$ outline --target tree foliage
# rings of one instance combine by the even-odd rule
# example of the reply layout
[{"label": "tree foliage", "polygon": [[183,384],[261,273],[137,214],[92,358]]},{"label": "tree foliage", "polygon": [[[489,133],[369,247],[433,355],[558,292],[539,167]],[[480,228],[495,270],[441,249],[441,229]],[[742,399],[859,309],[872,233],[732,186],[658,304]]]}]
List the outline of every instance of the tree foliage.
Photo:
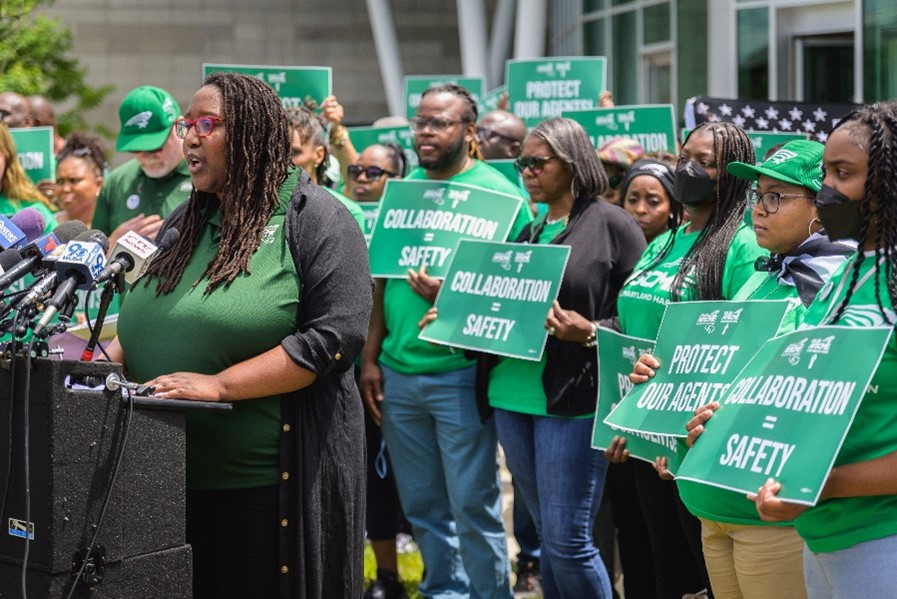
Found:
[{"label": "tree foliage", "polygon": [[99,105],[105,97],[113,90],[113,86],[92,87],[85,82],[87,69],[80,65],[78,60],[70,55],[72,44],[71,31],[56,18],[35,14],[35,9],[44,4],[50,4],[54,0],[0,0],[0,91],[14,91],[24,95],[41,94],[57,105],[64,102],[72,107],[66,112],[56,115],[61,135],[66,135],[70,130],[90,128],[84,117],[86,111]]}]

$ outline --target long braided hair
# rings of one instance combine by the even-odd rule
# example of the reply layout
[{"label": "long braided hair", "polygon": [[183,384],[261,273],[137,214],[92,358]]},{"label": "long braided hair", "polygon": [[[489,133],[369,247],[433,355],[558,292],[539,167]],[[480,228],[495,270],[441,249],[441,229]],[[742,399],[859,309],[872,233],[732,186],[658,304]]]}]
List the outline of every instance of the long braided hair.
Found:
[{"label": "long braided hair", "polygon": [[180,235],[174,246],[150,264],[147,281],[154,276],[158,278],[156,294],[167,294],[177,286],[200,239],[209,217],[218,205],[222,206],[220,223],[221,239],[217,252],[193,287],[197,286],[204,277],[210,279],[203,294],[208,295],[221,285],[227,286],[242,272],[250,272],[250,261],[259,244],[266,225],[279,203],[278,189],[287,177],[290,166],[290,141],[289,120],[280,100],[272,88],[258,79],[230,72],[216,72],[205,78],[204,85],[218,87],[224,120],[227,179],[222,192],[218,195],[193,189],[187,208],[178,226]]},{"label": "long braided hair", "polygon": [[[753,145],[743,129],[732,123],[724,122],[706,122],[699,125],[690,133],[685,143],[697,131],[710,131],[713,137],[713,153],[717,162],[718,182],[715,189],[715,206],[694,244],[686,254],[673,280],[670,293],[672,301],[699,300],[722,300],[722,283],[726,258],[732,238],[743,221],[747,205],[747,191],[750,185],[749,181],[739,179],[728,173],[725,167],[729,162],[736,161],[752,164],[756,161]],[[677,231],[674,227],[666,244],[650,264],[638,273],[636,277],[649,271],[666,257],[674,245]],[[688,284],[691,277],[696,282],[693,290]]]},{"label": "long braided hair", "polygon": [[847,132],[850,140],[867,153],[868,165],[863,197],[860,203],[861,218],[858,233],[860,247],[850,267],[850,283],[831,323],[837,323],[843,315],[858,282],[861,266],[866,258],[862,247],[872,230],[874,245],[875,274],[874,279],[876,302],[884,321],[893,326],[897,326],[891,319],[881,301],[881,276],[883,268],[889,298],[892,306],[897,306],[897,204],[897,128],[897,101],[866,105],[845,116],[831,132],[841,129]]},{"label": "long braided hair", "polygon": [[[443,93],[448,93],[460,98],[464,101],[464,110],[462,114],[462,119],[465,124],[476,124],[478,117],[478,109],[477,102],[471,92],[462,86],[451,83],[447,83],[429,88],[422,93],[422,98],[432,94]],[[468,154],[469,157],[484,161],[484,156],[474,135],[470,143]]]}]

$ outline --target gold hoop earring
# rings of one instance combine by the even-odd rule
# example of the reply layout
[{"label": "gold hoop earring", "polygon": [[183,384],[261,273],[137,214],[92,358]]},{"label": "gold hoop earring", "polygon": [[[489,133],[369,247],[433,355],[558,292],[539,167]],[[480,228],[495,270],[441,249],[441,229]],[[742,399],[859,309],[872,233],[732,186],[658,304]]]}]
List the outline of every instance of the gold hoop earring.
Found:
[{"label": "gold hoop earring", "polygon": [[808,226],[808,237],[812,235],[814,233],[813,228],[813,224],[816,223],[821,223],[818,218],[819,217],[814,217],[810,222]]}]

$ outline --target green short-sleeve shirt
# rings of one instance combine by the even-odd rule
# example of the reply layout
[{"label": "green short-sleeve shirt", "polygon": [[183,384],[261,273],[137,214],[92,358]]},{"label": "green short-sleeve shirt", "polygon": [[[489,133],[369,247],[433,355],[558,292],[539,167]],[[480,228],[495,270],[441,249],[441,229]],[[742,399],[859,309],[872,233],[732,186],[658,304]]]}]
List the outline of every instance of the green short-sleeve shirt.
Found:
[{"label": "green short-sleeve shirt", "polygon": [[[118,323],[118,332],[128,368],[135,380],[145,381],[163,374],[179,371],[214,374],[278,346],[284,338],[295,332],[299,293],[299,280],[285,234],[285,218],[291,192],[297,181],[298,171],[294,171],[280,190],[281,205],[271,218],[259,245],[251,260],[251,274],[242,273],[228,287],[219,287],[209,295],[204,294],[208,279],[199,280],[218,249],[220,237],[218,212],[211,216],[176,288],[169,294],[156,297],[154,279],[147,287],[139,280],[122,307]],[[187,412],[187,488],[201,490],[249,488],[274,485],[279,481],[280,395],[234,402],[232,412],[223,414]]]},{"label": "green short-sleeve shirt", "polygon": [[355,202],[341,193],[333,189],[326,187],[323,188],[330,193],[346,207],[361,229],[362,233],[367,233],[364,213],[360,206]]},{"label": "green short-sleeve shirt", "polygon": [[[827,552],[845,549],[860,543],[897,535],[897,495],[871,496],[824,499],[797,518],[795,524],[798,532],[813,552]],[[834,463],[834,467],[871,460],[897,451],[897,337],[892,336]],[[843,315],[836,324],[840,326],[887,326],[876,301],[875,280],[878,276],[880,290],[878,296],[892,324],[897,322],[897,315],[888,295],[884,266],[878,275],[874,274],[875,253],[868,251],[859,271],[858,287],[853,293]],[[852,260],[849,260],[819,292],[804,316],[804,327],[829,324],[850,284]]]},{"label": "green short-sleeve shirt", "polygon": [[192,190],[192,181],[186,164],[183,160],[170,174],[157,179],[146,177],[136,160],[132,159],[112,171],[105,180],[98,197],[96,207],[91,225],[109,235],[122,223],[142,213],[148,215],[158,214],[163,218],[167,217],[175,208],[188,199]]},{"label": "green short-sleeve shirt", "polygon": [[[419,329],[417,324],[432,304],[413,291],[406,281],[397,279],[388,279],[384,291],[384,312],[388,334],[383,342],[380,359],[390,369],[406,374],[440,373],[457,370],[473,365],[473,361],[466,358],[462,351],[434,344],[418,339]],[[519,190],[497,170],[481,161],[474,161],[473,166],[449,179],[451,182],[472,185],[520,197]],[[525,202],[519,211],[509,236],[513,240],[533,218]],[[426,170],[418,167],[408,175],[407,180],[427,180]]]}]

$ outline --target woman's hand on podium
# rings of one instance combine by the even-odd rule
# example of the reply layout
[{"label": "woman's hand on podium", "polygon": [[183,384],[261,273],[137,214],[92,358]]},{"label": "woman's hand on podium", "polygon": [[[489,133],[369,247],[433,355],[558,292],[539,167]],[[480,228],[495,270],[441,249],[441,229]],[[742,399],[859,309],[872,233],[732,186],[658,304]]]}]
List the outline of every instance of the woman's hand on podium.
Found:
[{"label": "woman's hand on podium", "polygon": [[173,399],[181,399],[218,402],[223,400],[224,394],[224,388],[217,376],[212,376],[186,372],[178,372],[159,376],[145,384],[155,387],[155,395],[162,398]]}]

